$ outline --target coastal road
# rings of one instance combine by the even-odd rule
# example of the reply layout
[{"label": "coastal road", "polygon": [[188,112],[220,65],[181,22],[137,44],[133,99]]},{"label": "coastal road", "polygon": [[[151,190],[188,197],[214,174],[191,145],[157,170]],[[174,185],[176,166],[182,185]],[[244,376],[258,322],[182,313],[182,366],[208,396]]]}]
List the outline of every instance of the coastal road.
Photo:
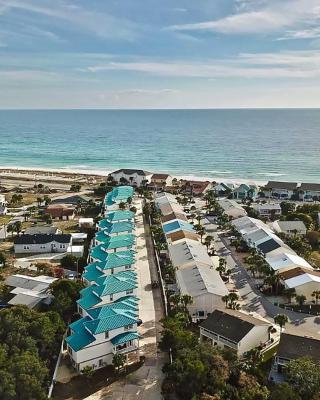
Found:
[{"label": "coastal road", "polygon": [[241,297],[244,301],[242,308],[249,312],[255,312],[274,323],[274,317],[278,314],[285,314],[288,316],[290,323],[287,323],[285,327],[285,331],[305,336],[312,336],[320,339],[320,317],[312,316],[283,309],[270,302],[267,297],[262,294],[255,286],[255,282],[244,267],[236,252],[229,244],[226,238],[221,238],[218,232],[209,233],[214,237],[214,245],[217,255],[225,257],[229,269],[235,269],[235,271],[231,277]]}]

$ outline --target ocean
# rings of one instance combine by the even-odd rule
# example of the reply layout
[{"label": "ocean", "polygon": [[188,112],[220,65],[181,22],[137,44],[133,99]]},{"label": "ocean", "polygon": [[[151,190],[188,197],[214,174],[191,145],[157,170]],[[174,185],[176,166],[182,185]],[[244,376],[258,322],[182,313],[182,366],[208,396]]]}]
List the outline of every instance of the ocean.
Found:
[{"label": "ocean", "polygon": [[109,171],[119,168],[138,168],[160,172],[168,172],[175,175],[227,179],[237,179],[263,181],[270,179],[320,183],[320,109],[270,109],[266,110],[92,110],[18,110],[0,110],[0,167],[17,167],[63,169],[83,171]]}]

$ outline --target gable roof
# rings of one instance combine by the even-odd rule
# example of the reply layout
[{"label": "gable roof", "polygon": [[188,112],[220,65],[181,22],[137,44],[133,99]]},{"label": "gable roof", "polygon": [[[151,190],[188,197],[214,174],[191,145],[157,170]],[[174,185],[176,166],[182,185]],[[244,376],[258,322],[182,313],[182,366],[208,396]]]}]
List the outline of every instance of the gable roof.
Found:
[{"label": "gable roof", "polygon": [[292,360],[306,356],[311,358],[317,361],[320,361],[320,340],[314,338],[299,336],[291,334],[286,333],[282,333],[281,335],[279,344],[277,352],[277,356],[286,359]]},{"label": "gable roof", "polygon": [[16,236],[14,239],[14,244],[21,245],[41,244],[45,244],[53,242],[63,243],[65,244],[70,243],[71,239],[71,235],[69,234],[37,234],[33,235],[25,234],[21,234],[23,235]]},{"label": "gable roof", "polygon": [[104,231],[100,231],[95,236],[97,241],[101,242],[103,242],[99,245],[102,246],[102,250],[107,250],[120,248],[127,247],[132,247],[135,243],[135,235],[131,234],[125,234],[114,236],[108,236]]},{"label": "gable roof", "polygon": [[172,213],[167,215],[161,216],[161,221],[163,224],[170,221],[177,219],[182,220],[180,221],[188,222],[188,220],[185,214],[181,212],[172,212]]},{"label": "gable roof", "polygon": [[104,230],[111,234],[125,232],[130,232],[134,230],[134,223],[131,221],[116,221],[112,223],[106,219],[102,219],[98,224],[99,229]]},{"label": "gable roof", "polygon": [[286,252],[268,257],[267,255],[266,260],[267,262],[272,269],[276,271],[286,268],[290,267],[299,266],[313,270],[312,266],[306,261],[306,260],[299,256],[295,254],[285,253]]},{"label": "gable roof", "polygon": [[97,282],[98,286],[94,286],[93,293],[99,296],[103,296],[113,294],[130,290],[137,288],[137,277],[135,272],[131,271],[123,271],[116,274],[105,276],[100,277]]},{"label": "gable roof", "polygon": [[306,274],[314,275],[316,277],[320,277],[320,272],[312,269],[306,268],[300,267],[302,266],[298,266],[294,268],[287,271],[281,272],[280,271],[280,275],[283,280],[288,280]]},{"label": "gable roof", "polygon": [[208,330],[224,337],[234,342],[238,343],[256,326],[267,326],[272,324],[253,317],[249,315],[238,311],[226,309],[227,310],[223,311],[216,309],[209,315],[207,319],[200,324],[200,327]]},{"label": "gable roof", "polygon": [[305,268],[298,267],[294,269],[289,271],[283,272],[281,275],[282,277],[285,281],[285,285],[290,288],[295,288],[302,285],[307,284],[305,283],[315,282],[320,285],[320,272],[313,271]]},{"label": "gable roof", "polygon": [[113,211],[107,212],[106,217],[107,220],[111,222],[114,222],[124,220],[131,220],[133,219],[135,215],[132,211],[126,210],[116,210],[118,211]]},{"label": "gable roof", "polygon": [[306,231],[306,227],[303,221],[282,221],[278,220],[280,221],[275,221],[273,224],[274,229],[277,231],[283,232],[296,230],[299,231]]},{"label": "gable roof", "polygon": [[171,176],[168,174],[167,174],[156,173],[152,175],[151,180],[161,180],[159,179],[164,180],[166,179]]},{"label": "gable roof", "polygon": [[212,266],[212,261],[203,245],[193,240],[188,240],[178,243],[172,245],[168,248],[170,256],[172,262],[175,267],[197,262],[211,266]]},{"label": "gable roof", "polygon": [[128,198],[133,196],[134,192],[134,190],[132,186],[117,186],[119,187],[114,187],[112,191],[107,193],[104,200],[105,205],[111,205],[115,203],[119,203],[123,201],[126,202]]},{"label": "gable roof", "polygon": [[273,181],[269,181],[264,187],[264,188],[269,189],[278,189],[293,190],[297,189],[297,182],[285,182]]},{"label": "gable roof", "polygon": [[300,187],[299,186],[299,190],[308,191],[319,191],[320,193],[320,184],[318,183],[302,183]]},{"label": "gable roof", "polygon": [[167,234],[167,239],[174,243],[175,242],[179,240],[186,239],[197,241],[199,242],[199,235],[194,232],[184,231],[186,230],[181,230],[171,233]]},{"label": "gable roof", "polygon": [[136,175],[145,176],[150,175],[153,173],[144,170],[138,169],[120,169],[111,173],[110,175],[122,173],[126,175],[131,175],[138,174]]}]

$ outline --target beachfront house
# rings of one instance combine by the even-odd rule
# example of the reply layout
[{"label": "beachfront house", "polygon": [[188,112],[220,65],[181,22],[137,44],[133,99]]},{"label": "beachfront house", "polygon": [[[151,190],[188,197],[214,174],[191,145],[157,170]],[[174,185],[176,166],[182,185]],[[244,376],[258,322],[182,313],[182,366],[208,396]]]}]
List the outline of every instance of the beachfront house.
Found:
[{"label": "beachfront house", "polygon": [[235,185],[231,183],[227,183],[221,182],[222,183],[215,184],[211,190],[217,197],[227,197],[231,194],[235,187]]},{"label": "beachfront house", "polygon": [[72,236],[69,234],[23,234],[15,237],[14,240],[14,250],[15,254],[31,254],[54,253],[66,253],[68,249],[72,244]]},{"label": "beachfront house", "polygon": [[304,357],[309,357],[316,361],[316,362],[320,362],[320,340],[311,337],[294,335],[295,334],[282,333],[280,339],[280,340],[271,370],[269,377],[270,380],[278,382],[285,380],[285,369],[287,364],[291,361]]},{"label": "beachfront house", "polygon": [[127,250],[114,253],[104,253],[105,257],[101,260],[93,262],[86,266],[84,272],[82,276],[83,281],[88,285],[95,283],[100,277],[110,275],[117,274],[115,273],[131,270],[135,270],[135,252],[132,250]]},{"label": "beachfront house", "polygon": [[271,197],[276,198],[282,200],[291,199],[297,192],[298,184],[295,182],[285,182],[273,181],[269,181],[261,190],[265,197]]},{"label": "beachfront house", "polygon": [[134,188],[131,186],[120,186],[113,188],[113,190],[112,191],[107,193],[104,200],[104,206],[106,210],[111,211],[118,210],[119,208],[120,203],[127,203],[128,199],[132,198],[134,194]]},{"label": "beachfront house", "polygon": [[221,310],[217,309],[210,314],[205,321],[201,322],[200,327],[200,341],[203,342],[205,341],[210,343],[215,347],[231,349],[235,351],[239,357],[243,356],[251,350],[257,347],[261,347],[262,348],[270,344],[270,332],[272,328],[272,324],[264,319],[256,318],[243,312],[229,309]]},{"label": "beachfront house", "polygon": [[[91,367],[97,369],[112,363],[113,356],[116,354],[122,354],[128,357],[128,355],[134,353],[138,354],[139,346],[139,336],[137,332],[138,316],[138,301],[136,297],[132,296],[126,296],[112,303],[93,308],[86,309],[83,313],[83,317],[69,325],[69,334],[66,339],[67,349],[72,363],[75,369],[80,372],[86,367]],[[80,305],[80,310],[83,310]]]},{"label": "beachfront house", "polygon": [[260,216],[260,217],[273,220],[277,218],[281,215],[281,209],[280,204],[276,203],[275,204],[267,203],[262,203],[260,204],[255,204],[251,206]]},{"label": "beachfront house", "polygon": [[181,184],[185,193],[192,196],[199,196],[203,195],[207,192],[212,188],[212,183],[209,181],[205,181],[185,180],[181,180]]},{"label": "beachfront house", "polygon": [[138,169],[120,169],[113,172],[108,175],[108,179],[112,178],[117,184],[129,184],[137,187],[144,186],[151,182],[151,178],[153,174],[153,173],[144,170]]},{"label": "beachfront house", "polygon": [[168,174],[156,173],[151,176],[151,180],[149,186],[149,187],[154,190],[162,190],[166,188],[167,186],[171,186],[172,185],[173,177]]},{"label": "beachfront house", "polygon": [[299,196],[300,200],[305,201],[320,201],[320,184],[316,183],[302,183],[298,189],[299,191]]},{"label": "beachfront house", "polygon": [[257,191],[257,186],[253,185],[248,185],[243,183],[233,190],[232,195],[233,198],[239,200],[249,199],[253,199],[256,197],[258,190]]}]

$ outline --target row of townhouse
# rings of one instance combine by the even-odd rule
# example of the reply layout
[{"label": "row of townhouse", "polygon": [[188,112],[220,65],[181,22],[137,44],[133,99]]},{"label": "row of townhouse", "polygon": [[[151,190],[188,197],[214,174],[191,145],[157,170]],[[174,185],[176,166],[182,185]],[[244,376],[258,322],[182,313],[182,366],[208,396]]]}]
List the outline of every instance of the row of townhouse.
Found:
[{"label": "row of townhouse", "polygon": [[123,188],[118,187],[106,196],[104,204],[104,217],[97,225],[97,231],[89,257],[90,262],[85,269],[82,278],[86,286],[80,293],[80,298],[77,302],[80,319],[69,325],[70,332],[66,340],[68,352],[75,369],[80,372],[87,366],[97,369],[112,363],[114,354],[123,354],[127,356],[132,353],[139,353],[139,336],[137,329],[140,323],[137,293],[138,287],[136,269],[135,234],[134,212],[116,209],[117,205],[127,197],[132,197],[133,193],[128,187]]},{"label": "row of townhouse", "polygon": [[175,197],[166,193],[156,194],[155,203],[161,214],[162,227],[168,244],[168,251],[171,262],[175,269],[177,288],[181,295],[187,294],[193,298],[193,303],[187,307],[193,321],[203,320],[215,309],[223,306],[222,297],[228,294],[228,290],[225,285],[220,275],[216,269],[219,264],[218,257],[209,257],[205,246],[201,244],[199,235],[195,231],[192,224],[188,223],[186,216],[183,211],[182,207],[177,203]]},{"label": "row of townhouse", "polygon": [[320,273],[313,268],[308,262],[298,255],[288,246],[272,231],[270,227],[260,220],[248,217],[244,217],[233,221],[232,224],[241,235],[249,247],[256,248],[258,252],[264,255],[266,261],[271,269],[276,273],[280,275],[283,284],[285,288],[294,288],[297,295],[302,295],[306,296],[307,301],[313,301],[312,292],[320,290]]},{"label": "row of townhouse", "polygon": [[266,197],[271,197],[284,200],[294,198],[304,201],[320,200],[320,184],[316,183],[305,183],[289,182],[269,181],[261,190]]}]

